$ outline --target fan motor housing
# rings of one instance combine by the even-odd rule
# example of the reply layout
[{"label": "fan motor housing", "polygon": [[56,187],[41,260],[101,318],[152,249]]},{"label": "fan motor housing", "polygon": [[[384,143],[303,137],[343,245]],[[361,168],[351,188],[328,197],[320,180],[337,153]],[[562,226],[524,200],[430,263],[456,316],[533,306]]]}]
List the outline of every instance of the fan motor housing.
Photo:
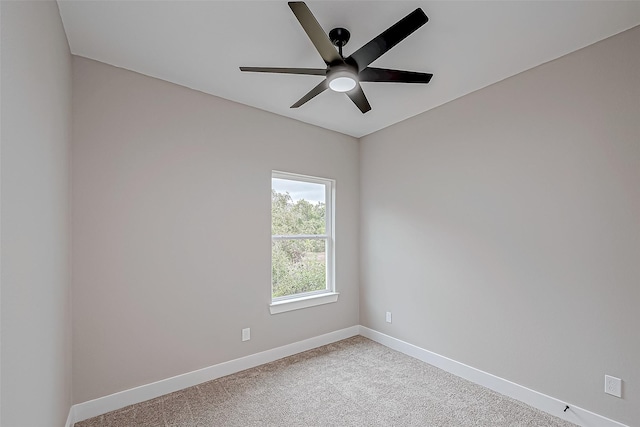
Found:
[{"label": "fan motor housing", "polygon": [[352,90],[357,85],[358,77],[357,68],[346,64],[335,65],[330,66],[327,72],[327,79],[329,87],[333,90],[339,92],[346,92]]}]

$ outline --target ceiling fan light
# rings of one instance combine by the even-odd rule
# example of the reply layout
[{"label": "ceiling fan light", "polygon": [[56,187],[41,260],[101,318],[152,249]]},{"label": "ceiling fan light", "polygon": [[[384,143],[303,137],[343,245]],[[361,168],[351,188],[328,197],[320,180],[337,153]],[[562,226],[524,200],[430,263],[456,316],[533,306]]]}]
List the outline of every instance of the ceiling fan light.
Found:
[{"label": "ceiling fan light", "polygon": [[332,74],[329,79],[329,86],[333,91],[340,92],[347,92],[354,89],[357,85],[357,81],[356,77],[353,73],[346,71],[340,71]]}]

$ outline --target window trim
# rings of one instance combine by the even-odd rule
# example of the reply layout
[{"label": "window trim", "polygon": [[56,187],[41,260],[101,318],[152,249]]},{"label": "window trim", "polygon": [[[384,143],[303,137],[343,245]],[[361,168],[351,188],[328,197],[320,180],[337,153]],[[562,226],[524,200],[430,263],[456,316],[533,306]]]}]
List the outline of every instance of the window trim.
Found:
[{"label": "window trim", "polygon": [[335,275],[335,194],[336,182],[332,179],[273,170],[271,174],[272,178],[321,184],[325,186],[325,235],[271,235],[271,243],[275,240],[304,239],[321,239],[326,241],[326,289],[315,291],[273,298],[273,281],[271,277],[271,285],[269,309],[271,314],[275,314],[330,303],[337,301],[339,293],[336,292]]},{"label": "window trim", "polygon": [[269,306],[270,314],[276,314],[301,309],[325,304],[337,302],[339,294],[338,292],[332,292],[322,291],[324,292],[312,295],[306,294],[303,296],[296,298],[292,298],[284,300],[273,301]]}]

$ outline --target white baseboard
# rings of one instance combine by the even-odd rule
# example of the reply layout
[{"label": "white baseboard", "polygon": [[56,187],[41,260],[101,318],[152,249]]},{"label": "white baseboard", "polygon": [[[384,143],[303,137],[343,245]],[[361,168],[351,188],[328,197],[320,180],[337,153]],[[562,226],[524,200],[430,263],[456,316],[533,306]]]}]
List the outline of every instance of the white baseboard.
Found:
[{"label": "white baseboard", "polygon": [[65,427],[74,427],[75,421],[76,423],[75,416],[75,407],[73,406],[71,406],[69,412],[68,417],[65,424]]},{"label": "white baseboard", "polygon": [[[126,406],[141,402],[205,382],[328,344],[360,334],[390,348],[430,364],[465,379],[522,402],[557,417],[584,427],[629,427],[623,424],[496,376],[432,352],[363,326],[354,326],[326,334],[201,369],[78,404],[71,406],[65,427],[73,427],[74,423],[106,413]],[[564,413],[567,404],[570,408]]]},{"label": "white baseboard", "polygon": [[[416,346],[360,325],[360,335],[364,336],[385,346],[435,366],[443,370],[517,400],[557,417],[584,427],[628,427],[628,426],[581,408],[541,393],[456,361]],[[563,412],[568,404],[569,410]]]},{"label": "white baseboard", "polygon": [[347,328],[297,342],[208,367],[198,370],[120,392],[89,401],[72,405],[66,427],[73,427],[73,423],[85,420],[123,407],[151,399],[189,387],[267,363],[305,351],[351,337],[359,334],[360,330],[358,325]]}]

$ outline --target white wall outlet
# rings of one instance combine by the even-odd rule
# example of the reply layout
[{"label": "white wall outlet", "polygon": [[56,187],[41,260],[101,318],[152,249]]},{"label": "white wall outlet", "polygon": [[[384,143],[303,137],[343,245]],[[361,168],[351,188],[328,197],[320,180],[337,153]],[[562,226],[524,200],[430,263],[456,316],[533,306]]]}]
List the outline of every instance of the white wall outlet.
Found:
[{"label": "white wall outlet", "polygon": [[250,340],[250,328],[246,328],[242,329],[242,341],[246,341]]},{"label": "white wall outlet", "polygon": [[607,375],[605,375],[605,393],[618,397],[621,397],[622,387],[622,379],[618,378]]},{"label": "white wall outlet", "polygon": [[392,313],[390,312],[386,312],[386,322],[388,323],[392,323]]}]

